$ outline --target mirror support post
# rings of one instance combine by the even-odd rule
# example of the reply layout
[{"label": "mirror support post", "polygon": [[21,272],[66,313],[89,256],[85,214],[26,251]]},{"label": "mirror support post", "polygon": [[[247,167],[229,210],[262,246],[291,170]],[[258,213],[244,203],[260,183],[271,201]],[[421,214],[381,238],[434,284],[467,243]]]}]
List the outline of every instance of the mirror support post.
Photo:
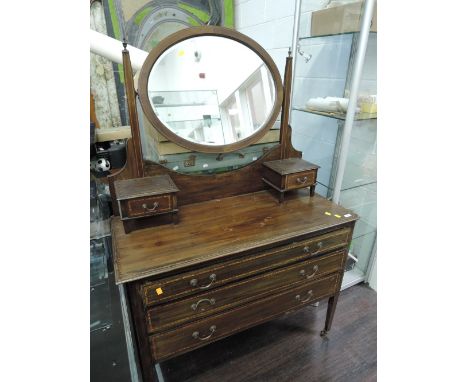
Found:
[{"label": "mirror support post", "polygon": [[284,91],[284,96],[282,106],[281,116],[280,135],[280,159],[286,159],[287,141],[287,134],[289,123],[290,108],[291,94],[292,70],[292,61],[291,50],[289,50],[288,58],[287,56],[286,61],[284,76],[284,83],[283,87]]},{"label": "mirror support post", "polygon": [[132,137],[131,142],[133,149],[134,157],[132,161],[127,159],[127,163],[131,164],[130,169],[135,178],[139,178],[144,176],[144,168],[143,159],[140,136],[139,123],[136,104],[136,94],[133,79],[133,72],[129,52],[126,48],[127,44],[124,40],[123,44],[124,48],[122,54],[124,74],[125,88],[127,99],[127,103]]}]

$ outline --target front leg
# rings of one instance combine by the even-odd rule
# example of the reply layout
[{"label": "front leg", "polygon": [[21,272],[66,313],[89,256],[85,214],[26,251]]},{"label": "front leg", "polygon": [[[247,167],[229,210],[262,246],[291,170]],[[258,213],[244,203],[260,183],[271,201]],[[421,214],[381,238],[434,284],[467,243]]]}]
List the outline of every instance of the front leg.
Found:
[{"label": "front leg", "polygon": [[327,334],[330,330],[336,308],[337,303],[339,295],[339,292],[334,295],[330,297],[328,301],[328,305],[326,317],[325,328],[320,332],[320,336],[326,336]]}]

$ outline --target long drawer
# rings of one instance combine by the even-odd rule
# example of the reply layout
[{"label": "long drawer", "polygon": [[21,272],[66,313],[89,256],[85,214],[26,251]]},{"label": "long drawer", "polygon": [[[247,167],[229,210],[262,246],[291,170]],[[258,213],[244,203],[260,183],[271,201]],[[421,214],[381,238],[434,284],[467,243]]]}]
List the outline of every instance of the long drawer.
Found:
[{"label": "long drawer", "polygon": [[271,271],[206,292],[180,300],[157,306],[148,310],[147,315],[147,326],[148,332],[160,332],[229,308],[229,309],[272,294],[290,286],[295,283],[317,279],[323,276],[343,269],[346,258],[346,250],[340,250],[331,254],[325,255]]},{"label": "long drawer", "polygon": [[179,354],[189,351],[237,332],[274,318],[286,312],[292,311],[304,305],[308,304],[335,293],[339,287],[340,273],[335,273],[318,280],[308,281],[287,290],[265,298],[201,320],[167,332],[153,335],[149,337],[152,355],[155,361],[160,361]]},{"label": "long drawer", "polygon": [[273,269],[347,246],[350,239],[351,228],[347,227],[335,231],[298,242],[292,243],[259,253],[228,261],[215,265],[146,283],[142,288],[143,301],[146,306],[164,303],[174,299],[184,297],[218,287],[227,283]]}]

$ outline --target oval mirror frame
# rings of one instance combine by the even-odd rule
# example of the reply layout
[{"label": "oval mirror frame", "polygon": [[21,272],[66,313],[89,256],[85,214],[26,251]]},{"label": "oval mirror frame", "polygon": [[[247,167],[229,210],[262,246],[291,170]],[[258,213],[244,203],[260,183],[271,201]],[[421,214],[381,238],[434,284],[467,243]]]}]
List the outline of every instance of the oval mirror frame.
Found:
[{"label": "oval mirror frame", "polygon": [[[190,150],[207,153],[224,153],[236,151],[255,143],[261,139],[271,128],[275,122],[280,111],[283,100],[283,86],[280,74],[276,65],[271,57],[257,42],[243,34],[234,30],[222,27],[214,26],[204,26],[202,27],[194,27],[181,30],[167,37],[150,52],[141,69],[138,81],[138,94],[143,111],[149,122],[166,138],[176,144]],[[179,42],[198,36],[215,36],[222,37],[233,40],[242,44],[256,53],[265,64],[271,73],[275,89],[276,98],[269,116],[264,124],[253,134],[248,137],[236,142],[224,145],[207,145],[194,142],[187,140],[171,131],[156,115],[151,104],[148,93],[148,84],[152,68],[163,53]]]}]

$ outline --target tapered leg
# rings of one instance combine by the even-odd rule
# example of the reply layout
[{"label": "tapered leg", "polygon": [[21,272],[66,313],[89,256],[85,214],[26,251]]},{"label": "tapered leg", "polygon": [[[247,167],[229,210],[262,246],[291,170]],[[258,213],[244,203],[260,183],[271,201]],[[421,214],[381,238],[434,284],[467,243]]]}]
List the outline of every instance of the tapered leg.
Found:
[{"label": "tapered leg", "polygon": [[284,200],[284,192],[280,192],[279,201],[279,203],[282,203]]},{"label": "tapered leg", "polygon": [[325,328],[320,333],[321,336],[326,336],[328,332],[331,328],[331,326],[336,308],[337,303],[339,295],[339,293],[337,293],[329,298],[328,303],[328,305],[326,317]]},{"label": "tapered leg", "polygon": [[310,197],[314,196],[315,192],[315,185],[311,186],[310,187]]}]

